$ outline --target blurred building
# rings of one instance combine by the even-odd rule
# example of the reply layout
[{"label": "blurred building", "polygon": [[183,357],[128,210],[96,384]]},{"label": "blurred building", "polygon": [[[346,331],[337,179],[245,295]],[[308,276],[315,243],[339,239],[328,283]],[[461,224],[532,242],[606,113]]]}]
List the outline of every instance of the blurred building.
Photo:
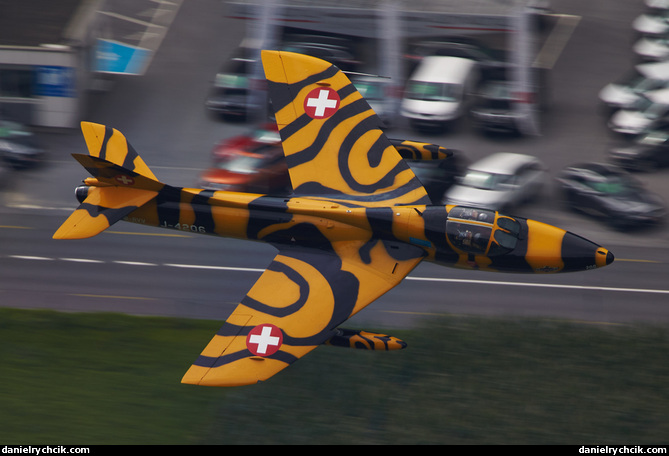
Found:
[{"label": "blurred building", "polygon": [[[406,74],[406,59],[402,58],[411,45],[423,41],[456,39],[466,44],[468,38],[472,38],[488,47],[505,52],[511,73],[506,77],[515,82],[518,101],[515,109],[532,112],[534,101],[539,98],[535,93],[539,85],[534,79],[537,73],[531,70],[541,37],[540,17],[549,12],[548,0],[339,0],[335,3],[323,0],[230,0],[228,16],[248,19],[247,43],[254,43],[255,48],[276,48],[283,29],[297,29],[314,33],[326,33],[373,41],[363,58],[366,62],[374,62],[370,70],[398,82],[394,93],[400,93]],[[538,128],[530,114],[525,128],[530,134]],[[261,69],[257,68],[256,78],[262,79]]]},{"label": "blurred building", "polygon": [[[101,81],[101,75],[108,73],[139,75],[143,74],[168,25],[176,14],[182,0],[135,0],[128,2],[113,0],[0,0],[0,117],[35,126],[54,127],[76,127],[86,103],[86,94]],[[150,28],[153,33],[145,33]]]},{"label": "blurred building", "polygon": [[84,0],[0,0],[0,116],[32,125],[55,127],[69,127],[78,123],[78,115],[90,77],[90,54],[93,24],[97,2]]}]

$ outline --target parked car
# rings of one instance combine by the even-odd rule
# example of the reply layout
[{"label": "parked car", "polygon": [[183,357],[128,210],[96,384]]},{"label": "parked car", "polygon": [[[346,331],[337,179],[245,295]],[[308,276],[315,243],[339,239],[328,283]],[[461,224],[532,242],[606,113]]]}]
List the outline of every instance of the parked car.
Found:
[{"label": "parked car", "polygon": [[422,41],[413,45],[405,55],[410,72],[414,71],[415,69],[424,58],[430,56],[443,56],[458,57],[476,61],[484,79],[498,79],[506,77],[506,71],[508,66],[506,53],[501,50],[497,50],[486,47],[474,40],[467,38],[454,38],[447,40],[440,40]]},{"label": "parked car", "polygon": [[669,0],[645,0],[646,8],[650,12],[655,12],[659,13],[669,9]]},{"label": "parked car", "polygon": [[240,47],[232,58],[224,64],[216,75],[214,83],[206,100],[205,105],[210,111],[219,115],[228,120],[246,120],[249,114],[258,108],[251,94],[251,77],[253,73],[253,66],[256,62],[253,49],[245,47]]},{"label": "parked car", "polygon": [[631,137],[636,136],[647,130],[655,128],[660,123],[664,122],[669,116],[669,89],[663,89],[640,95],[639,98],[630,109],[626,109],[620,110],[614,113],[609,120],[608,125],[611,130],[617,133]]},{"label": "parked car", "polygon": [[278,131],[276,124],[269,123],[253,129],[247,134],[237,136],[221,142],[212,151],[212,166],[201,175],[201,184],[204,189],[221,190],[255,193],[283,194],[288,191],[290,181]]},{"label": "parked car", "polygon": [[557,184],[568,207],[575,211],[581,212],[601,220],[618,229],[625,229],[657,223],[664,219],[666,212],[665,204],[661,198],[645,189],[642,184],[628,173],[616,166],[602,163],[584,163],[570,166],[561,171],[556,178]]},{"label": "parked car", "polygon": [[444,194],[443,203],[457,205],[478,207],[501,211],[508,211],[540,195],[547,177],[547,170],[544,164],[538,159],[529,155],[510,153],[496,153],[482,159],[469,166],[464,175]]},{"label": "parked car", "polygon": [[220,141],[211,151],[211,157],[213,161],[231,157],[241,152],[254,152],[268,148],[277,148],[281,151],[281,140],[276,123],[272,122],[268,122],[251,128],[246,133],[239,135]]},{"label": "parked car", "polygon": [[343,71],[358,71],[361,63],[356,54],[354,43],[351,39],[338,36],[296,33],[286,35],[279,46],[279,50],[299,53],[319,58],[335,65]]},{"label": "parked car", "polygon": [[21,123],[7,120],[0,120],[0,154],[4,162],[16,169],[28,168],[36,165],[44,158],[45,150],[41,142],[35,132],[31,130],[28,126]]},{"label": "parked car", "polygon": [[468,110],[471,105],[471,97],[480,80],[478,68],[475,61],[458,57],[430,56],[423,59],[408,81],[402,102],[400,112],[403,117],[407,119],[411,126],[419,130],[442,128],[459,120]]},{"label": "parked car", "polygon": [[645,0],[644,2],[646,6],[647,9],[651,12],[661,12],[665,10],[669,9],[669,0]]},{"label": "parked car", "polygon": [[514,86],[512,82],[501,80],[493,80],[483,84],[474,98],[474,104],[470,112],[475,125],[479,128],[485,131],[498,131],[518,133],[522,130],[520,125],[529,114],[522,112],[515,108],[514,103],[518,99],[514,95]]},{"label": "parked car", "polygon": [[204,189],[234,191],[249,193],[276,194],[287,194],[289,186],[289,177],[285,160],[281,149],[269,148],[263,151],[249,152],[241,152],[232,157],[214,161],[212,166],[201,175],[201,185]]},{"label": "parked car", "polygon": [[[252,113],[259,112],[265,106],[271,116],[271,109],[268,97],[259,91],[264,83],[264,76],[258,62],[259,52],[252,43],[244,42],[235,52],[232,58],[225,62],[216,75],[214,83],[206,100],[205,105],[210,111],[219,115],[227,120],[247,120]],[[277,45],[276,49],[304,54],[320,58],[336,65],[341,69],[347,71],[354,71],[358,68],[359,62],[356,58],[352,49],[351,40],[345,38],[320,35],[295,34],[287,36]],[[258,79],[253,79],[254,71],[259,71]]]},{"label": "parked car", "polygon": [[660,37],[643,37],[636,42],[633,46],[633,50],[643,61],[661,61],[669,58],[669,37],[664,35]]},{"label": "parked car", "polygon": [[448,158],[440,160],[405,160],[411,169],[423,185],[431,200],[436,204],[440,203],[446,191],[454,185],[457,179],[463,175],[466,170],[469,160],[460,152],[454,151],[452,156]]},{"label": "parked car", "polygon": [[669,11],[657,11],[645,13],[639,16],[633,21],[632,26],[635,31],[644,36],[659,36],[664,35],[669,32]]},{"label": "parked car", "polygon": [[669,165],[669,123],[664,125],[664,128],[659,127],[645,132],[639,135],[631,144],[611,149],[609,155],[612,162],[630,171],[647,171]]},{"label": "parked car", "polygon": [[636,65],[632,71],[616,81],[608,84],[599,92],[600,101],[609,108],[614,109],[628,109],[632,108],[634,104],[643,94],[660,89],[669,88],[669,61],[663,61]]},{"label": "parked car", "polygon": [[375,76],[364,76],[360,75],[351,77],[351,81],[356,88],[367,102],[380,119],[382,128],[388,128],[392,126],[394,122],[396,103],[389,91],[391,87],[391,82],[389,79]]}]

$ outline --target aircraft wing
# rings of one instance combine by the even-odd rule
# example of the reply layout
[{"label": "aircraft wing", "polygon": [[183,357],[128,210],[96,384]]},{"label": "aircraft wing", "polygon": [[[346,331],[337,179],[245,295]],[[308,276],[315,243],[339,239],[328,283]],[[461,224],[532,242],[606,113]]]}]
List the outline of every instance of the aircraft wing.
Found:
[{"label": "aircraft wing", "polygon": [[322,60],[304,55],[280,51],[262,51],[262,60],[269,88],[269,94],[279,130],[295,196],[324,196],[341,201],[350,201],[360,205],[380,204],[387,206],[410,204],[431,204],[426,192],[420,182],[379,127],[381,122],[365,100],[346,76],[335,66]]},{"label": "aircraft wing", "polygon": [[[334,245],[331,251],[299,247],[280,247],[279,253],[183,377],[182,383],[216,386],[236,386],[256,383],[269,378],[332,337],[337,326],[398,284],[423,258],[423,250],[407,244],[390,244],[379,240],[375,242],[345,243]],[[361,259],[361,248],[365,253]]]}]

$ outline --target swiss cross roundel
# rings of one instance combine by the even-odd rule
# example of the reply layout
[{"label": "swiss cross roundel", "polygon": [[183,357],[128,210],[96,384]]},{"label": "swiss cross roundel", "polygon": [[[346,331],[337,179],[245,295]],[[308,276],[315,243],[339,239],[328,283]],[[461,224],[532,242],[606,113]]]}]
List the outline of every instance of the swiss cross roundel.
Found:
[{"label": "swiss cross roundel", "polygon": [[252,354],[259,356],[269,356],[277,352],[281,346],[283,341],[283,333],[277,326],[270,324],[262,324],[253,328],[247,336],[246,343],[247,347]]},{"label": "swiss cross roundel", "polygon": [[133,178],[129,176],[125,175],[118,175],[114,178],[119,184],[124,185],[134,185],[135,182]]},{"label": "swiss cross roundel", "polygon": [[340,101],[340,97],[336,91],[328,87],[320,87],[313,90],[305,97],[304,104],[304,109],[307,115],[315,119],[326,119],[333,115],[339,107]]}]

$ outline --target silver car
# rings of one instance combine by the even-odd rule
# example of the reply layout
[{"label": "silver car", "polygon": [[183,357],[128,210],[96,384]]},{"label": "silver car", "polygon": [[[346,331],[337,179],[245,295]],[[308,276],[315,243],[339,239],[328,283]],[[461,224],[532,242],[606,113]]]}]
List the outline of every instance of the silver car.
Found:
[{"label": "silver car", "polygon": [[606,85],[599,93],[599,98],[603,104],[613,109],[631,109],[635,103],[642,95],[652,91],[663,89],[669,87],[669,61],[663,61],[636,65],[633,71],[619,80]]},{"label": "silver car", "polygon": [[669,32],[669,12],[665,11],[649,14],[642,14],[635,19],[632,24],[634,30],[644,36],[662,36]]},{"label": "silver car", "polygon": [[393,98],[390,92],[392,87],[390,79],[373,76],[359,75],[350,79],[352,83],[365,99],[379,118],[382,124],[381,128],[389,128],[393,126],[395,113],[399,104],[399,100]]},{"label": "silver car", "polygon": [[648,37],[644,37],[638,40],[633,46],[633,50],[643,61],[661,61],[669,58],[669,38],[665,36],[658,38]]},{"label": "silver car", "polygon": [[443,204],[448,204],[479,207],[493,210],[506,211],[539,196],[547,179],[547,170],[544,164],[538,159],[529,155],[510,153],[496,153],[474,163],[470,165],[464,175],[444,195]]}]

